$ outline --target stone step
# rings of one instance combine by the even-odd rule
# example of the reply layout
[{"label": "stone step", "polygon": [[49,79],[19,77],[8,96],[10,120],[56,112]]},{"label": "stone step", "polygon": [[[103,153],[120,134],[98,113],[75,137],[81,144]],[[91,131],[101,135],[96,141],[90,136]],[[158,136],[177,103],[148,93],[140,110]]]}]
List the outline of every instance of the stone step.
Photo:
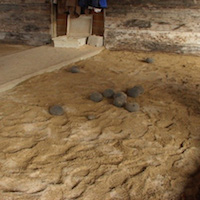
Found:
[{"label": "stone step", "polygon": [[67,48],[78,48],[86,44],[87,37],[79,37],[81,38],[77,37],[79,38],[71,37],[67,37],[66,35],[64,36],[60,36],[52,39],[54,43],[54,47]]}]

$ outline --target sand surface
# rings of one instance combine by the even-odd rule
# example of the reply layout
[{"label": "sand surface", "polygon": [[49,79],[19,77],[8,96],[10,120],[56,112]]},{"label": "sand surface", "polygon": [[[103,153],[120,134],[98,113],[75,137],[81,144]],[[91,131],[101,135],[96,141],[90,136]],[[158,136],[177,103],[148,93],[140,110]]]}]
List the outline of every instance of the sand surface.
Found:
[{"label": "sand surface", "polygon": [[[70,66],[54,72],[41,75],[22,83],[15,88],[0,95],[0,200],[130,200],[187,200],[199,198],[200,176],[200,66],[200,57],[154,53],[110,52],[106,50],[99,55],[87,60],[78,63],[81,69],[81,73],[73,74],[67,71]],[[128,102],[138,102],[142,109],[136,113],[130,113],[122,108],[113,107],[112,100],[105,99],[99,103],[94,103],[88,99],[91,92],[97,91],[102,92],[107,88],[112,88],[120,92],[138,84],[142,85],[146,91],[143,95],[135,99],[129,98]],[[66,113],[62,116],[53,116],[48,113],[48,107],[57,104],[63,106]],[[152,65],[140,61],[147,57],[153,57],[155,61]],[[87,119],[87,115],[95,115],[97,119],[91,120]]]}]

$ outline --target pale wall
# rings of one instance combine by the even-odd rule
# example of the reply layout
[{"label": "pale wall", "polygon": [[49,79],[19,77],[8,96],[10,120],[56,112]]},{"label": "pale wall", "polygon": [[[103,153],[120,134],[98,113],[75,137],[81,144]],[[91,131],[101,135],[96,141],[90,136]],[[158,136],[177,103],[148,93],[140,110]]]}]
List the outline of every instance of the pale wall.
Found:
[{"label": "pale wall", "polygon": [[117,1],[110,0],[105,23],[105,44],[108,49],[121,50],[136,50],[157,51],[161,51],[177,53],[200,53],[200,4],[198,0],[195,4],[193,1],[179,1],[175,0],[163,1],[164,0],[150,1],[139,1],[123,0],[124,6]]},{"label": "pale wall", "polygon": [[0,0],[0,42],[9,43],[16,43],[20,44],[39,45],[45,44],[50,42],[51,38],[50,32],[51,22],[51,17],[50,0]]}]

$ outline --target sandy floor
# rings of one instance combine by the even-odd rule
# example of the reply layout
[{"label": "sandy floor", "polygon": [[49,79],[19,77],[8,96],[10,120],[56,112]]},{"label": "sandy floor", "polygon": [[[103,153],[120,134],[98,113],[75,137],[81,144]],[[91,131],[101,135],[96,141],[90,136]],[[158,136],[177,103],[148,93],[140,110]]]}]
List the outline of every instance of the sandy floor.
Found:
[{"label": "sandy floor", "polygon": [[[11,91],[1,94],[0,101],[0,200],[69,200],[74,199],[85,200],[177,200],[181,198],[183,200],[198,199],[200,182],[200,57],[174,55],[153,53],[149,54],[124,52],[113,52],[105,51],[99,55],[77,64],[81,67],[81,73],[77,74],[68,73],[65,69],[35,77],[21,84]],[[123,91],[137,84],[141,84],[145,89],[145,93],[139,98],[129,100],[140,104],[142,110],[132,114],[121,108],[114,107],[111,100],[106,99],[99,103],[92,102],[87,98],[92,91],[102,91],[107,88],[112,88]],[[48,107],[55,104],[62,105],[66,112],[64,116],[51,116],[48,112]],[[140,61],[148,56],[152,56],[155,60],[155,64],[148,64]],[[97,115],[97,119],[93,120],[86,119],[89,114]]]}]

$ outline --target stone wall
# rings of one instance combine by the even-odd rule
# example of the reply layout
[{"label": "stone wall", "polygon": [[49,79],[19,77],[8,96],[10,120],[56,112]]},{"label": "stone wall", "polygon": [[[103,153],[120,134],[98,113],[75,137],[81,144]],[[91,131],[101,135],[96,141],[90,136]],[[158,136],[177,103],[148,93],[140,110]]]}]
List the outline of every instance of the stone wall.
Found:
[{"label": "stone wall", "polygon": [[190,7],[194,8],[195,7],[199,7],[200,5],[200,1],[198,0],[122,0],[108,0],[109,7],[118,5],[119,6],[138,6],[148,6],[161,7],[166,8],[166,7],[170,8],[179,7],[185,8],[186,7]]},{"label": "stone wall", "polygon": [[105,29],[105,44],[108,49],[121,50],[130,50],[161,51],[177,53],[192,53],[196,54],[200,53],[200,0],[173,0],[147,0],[124,0],[123,2],[118,0],[109,0],[109,7],[106,14]]},{"label": "stone wall", "polygon": [[50,31],[51,23],[51,15],[50,0],[0,0],[0,42],[9,43],[13,43],[33,45],[40,45],[49,43],[51,39]]}]

